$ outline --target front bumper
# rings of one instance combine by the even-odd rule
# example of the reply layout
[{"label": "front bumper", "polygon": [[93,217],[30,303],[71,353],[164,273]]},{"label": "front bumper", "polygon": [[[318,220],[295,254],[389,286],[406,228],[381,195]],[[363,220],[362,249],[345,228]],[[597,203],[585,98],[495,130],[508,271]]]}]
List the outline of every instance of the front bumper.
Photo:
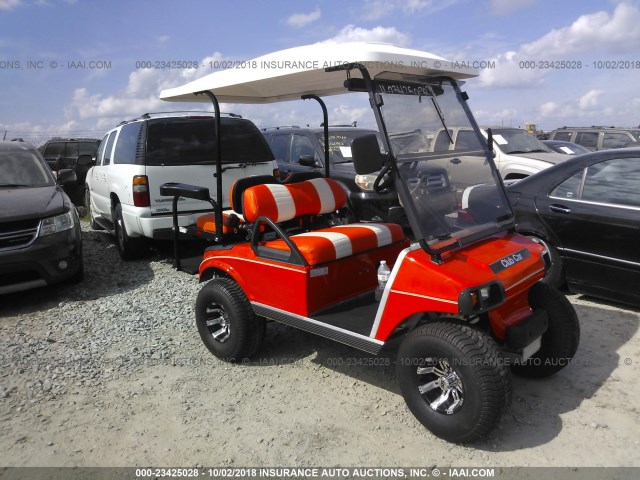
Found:
[{"label": "front bumper", "polygon": [[4,294],[56,283],[65,281],[78,273],[82,268],[82,242],[79,224],[75,228],[58,233],[39,237],[31,244],[24,248],[0,251],[0,294]]}]

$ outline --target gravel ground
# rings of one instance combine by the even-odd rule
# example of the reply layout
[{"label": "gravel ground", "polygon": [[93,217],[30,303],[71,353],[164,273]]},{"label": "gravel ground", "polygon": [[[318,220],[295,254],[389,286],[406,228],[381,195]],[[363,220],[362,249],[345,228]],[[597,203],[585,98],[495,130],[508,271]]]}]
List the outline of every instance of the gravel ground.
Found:
[{"label": "gravel ground", "polygon": [[399,392],[393,367],[397,346],[390,346],[379,358],[276,323],[269,323],[266,342],[259,358],[247,364],[229,365],[217,361],[204,347],[195,329],[193,307],[199,287],[197,277],[173,270],[166,251],[156,252],[144,261],[122,262],[109,235],[89,230],[84,224],[86,279],[81,285],[56,287],[0,296],[0,466],[362,466],[640,466],[640,384],[637,380],[640,363],[640,312],[577,296],[570,296],[581,320],[582,340],[575,361],[556,376],[539,382],[514,377],[514,402],[500,426],[486,439],[471,446],[455,446],[433,437],[411,416]]}]

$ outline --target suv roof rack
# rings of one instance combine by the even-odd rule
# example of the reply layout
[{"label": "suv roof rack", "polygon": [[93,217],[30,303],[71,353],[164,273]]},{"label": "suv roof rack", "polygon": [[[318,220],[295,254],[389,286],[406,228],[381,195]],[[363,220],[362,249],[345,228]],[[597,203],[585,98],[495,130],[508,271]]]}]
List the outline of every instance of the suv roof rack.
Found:
[{"label": "suv roof rack", "polygon": [[609,126],[603,126],[593,125],[591,126],[576,127],[574,126],[563,126],[558,129],[613,129],[620,128],[625,129],[621,127]]},{"label": "suv roof rack", "polygon": [[298,129],[301,128],[300,126],[296,125],[282,125],[284,126],[266,127],[261,128],[262,131],[275,130],[283,129],[288,128],[294,128]]},{"label": "suv roof rack", "polygon": [[[129,120],[125,120],[119,123],[118,126],[135,121],[140,120],[148,119],[158,116],[156,117],[162,118],[160,117],[175,114],[180,114],[189,113],[202,115],[204,114],[208,116],[210,115],[214,115],[214,112],[198,110],[199,111],[181,110],[177,110],[175,111],[147,112],[143,114],[139,117]],[[242,118],[241,115],[229,112],[222,112],[219,114],[226,116],[234,118]]]}]

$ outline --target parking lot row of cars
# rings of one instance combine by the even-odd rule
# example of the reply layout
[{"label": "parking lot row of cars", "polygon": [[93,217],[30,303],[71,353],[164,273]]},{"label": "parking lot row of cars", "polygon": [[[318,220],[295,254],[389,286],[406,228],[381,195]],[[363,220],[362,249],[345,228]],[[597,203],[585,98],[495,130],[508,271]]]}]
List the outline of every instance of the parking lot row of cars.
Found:
[{"label": "parking lot row of cars", "polygon": [[[121,124],[102,139],[53,139],[38,149],[55,175],[47,179],[48,169],[34,167],[40,177],[19,178],[4,163],[0,193],[4,194],[3,208],[19,204],[23,210],[29,203],[21,199],[28,191],[18,185],[36,185],[43,201],[33,203],[33,213],[3,212],[0,251],[2,257],[0,293],[61,280],[82,278],[80,229],[73,203],[85,205],[93,228],[113,231],[122,258],[138,258],[146,249],[145,238],[169,238],[171,233],[170,199],[160,195],[159,185],[171,181],[198,184],[212,177],[215,155],[212,116],[192,113],[149,115]],[[574,290],[619,301],[640,304],[640,297],[633,287],[640,281],[640,255],[634,247],[639,240],[638,217],[640,206],[640,154],[626,142],[623,148],[607,150],[568,161],[569,155],[581,155],[590,151],[584,147],[558,138],[585,139],[579,129],[566,128],[553,131],[550,139],[541,142],[521,129],[493,128],[494,161],[507,182],[509,196],[517,217],[517,229],[545,246],[551,265],[546,280],[558,286],[568,285]],[[326,171],[322,128],[292,126],[258,129],[248,120],[232,115],[222,118],[225,158],[233,158],[223,176],[223,193],[239,178],[255,175],[276,175],[284,179],[293,175],[321,175]],[[348,126],[330,126],[329,131],[330,174],[344,186],[353,215],[360,219],[407,222],[394,192],[379,194],[373,191],[374,175],[356,175],[352,161],[351,146],[353,139],[376,131]],[[20,249],[49,242],[33,240],[42,234],[35,219],[29,227],[22,217],[35,215],[44,218],[63,214],[67,220],[65,237],[63,253],[28,255],[26,263],[6,260]],[[393,148],[401,149],[409,143],[422,142],[427,149],[461,149],[474,132],[452,128],[448,134],[435,132],[430,138],[417,131],[397,137]],[[194,225],[207,207],[193,199],[180,201],[181,226]],[[2,158],[27,158],[38,166],[37,152],[18,142],[3,142]],[[623,133],[600,128],[597,134],[602,137],[599,149],[611,146],[609,136]],[[624,130],[629,139],[635,138],[632,130]],[[230,200],[225,193],[225,207],[230,207]],[[61,186],[72,199],[65,199]],[[514,182],[538,172],[526,180]]]}]

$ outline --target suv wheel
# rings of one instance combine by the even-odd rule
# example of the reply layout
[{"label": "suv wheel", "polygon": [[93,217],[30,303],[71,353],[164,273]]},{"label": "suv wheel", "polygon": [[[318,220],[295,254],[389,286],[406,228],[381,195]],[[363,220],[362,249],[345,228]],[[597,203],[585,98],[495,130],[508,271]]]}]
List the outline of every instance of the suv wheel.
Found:
[{"label": "suv wheel", "polygon": [[122,259],[127,260],[131,260],[139,258],[146,252],[147,247],[144,238],[140,237],[131,237],[127,234],[126,227],[123,220],[121,204],[117,204],[114,211],[114,224],[117,248]]}]

